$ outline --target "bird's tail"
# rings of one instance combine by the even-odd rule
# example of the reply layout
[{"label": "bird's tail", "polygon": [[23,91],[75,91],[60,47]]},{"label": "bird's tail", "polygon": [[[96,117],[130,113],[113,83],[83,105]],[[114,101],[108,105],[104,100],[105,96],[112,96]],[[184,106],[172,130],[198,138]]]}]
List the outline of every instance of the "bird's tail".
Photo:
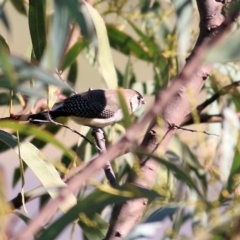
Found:
[{"label": "bird's tail", "polygon": [[32,123],[43,123],[52,121],[49,119],[53,119],[52,115],[51,117],[51,112],[47,111],[46,111],[39,113],[30,115],[27,120]]},{"label": "bird's tail", "polygon": [[58,111],[46,111],[39,113],[30,115],[28,118],[28,121],[32,123],[43,123],[50,122],[55,119],[59,117],[64,116],[64,114],[62,112]]}]

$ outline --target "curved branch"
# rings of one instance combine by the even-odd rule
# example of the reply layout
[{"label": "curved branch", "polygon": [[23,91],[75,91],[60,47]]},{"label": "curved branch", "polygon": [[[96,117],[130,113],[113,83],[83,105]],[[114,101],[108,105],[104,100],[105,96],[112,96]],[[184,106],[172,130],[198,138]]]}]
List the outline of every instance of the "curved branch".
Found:
[{"label": "curved branch", "polygon": [[[230,92],[230,91],[235,89],[235,88],[240,86],[240,81],[236,81],[224,87],[208,99],[206,100],[196,108],[198,114],[199,114],[208,106],[216,100],[220,98],[222,96]],[[194,123],[192,116],[192,114],[191,113],[186,116],[182,125],[189,125]]]}]

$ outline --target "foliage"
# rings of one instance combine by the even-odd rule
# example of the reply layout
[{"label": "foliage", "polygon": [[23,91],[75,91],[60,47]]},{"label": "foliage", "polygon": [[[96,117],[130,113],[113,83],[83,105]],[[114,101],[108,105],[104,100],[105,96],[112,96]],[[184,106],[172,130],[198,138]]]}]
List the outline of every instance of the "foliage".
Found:
[{"label": "foliage", "polygon": [[[41,99],[48,99],[46,107],[51,107],[56,100],[56,92],[60,91],[67,95],[72,91],[68,85],[74,86],[85,80],[78,78],[79,56],[83,56],[98,73],[102,80],[102,88],[114,88],[120,87],[132,88],[144,94],[147,100],[151,101],[155,93],[167,86],[171,78],[177,75],[196,40],[198,28],[198,16],[196,7],[188,0],[175,1],[125,1],[94,1],[93,6],[83,1],[71,0],[39,1],[35,0],[23,1],[3,1],[0,7],[0,23],[10,35],[12,31],[10,20],[14,22],[14,16],[8,13],[7,4],[11,4],[27,20],[31,39],[31,53],[29,57],[11,55],[11,48],[5,40],[6,36],[0,35],[0,105],[11,108],[12,105],[22,105],[23,112],[32,110]],[[135,152],[120,157],[113,162],[116,177],[121,186],[114,190],[106,185],[106,180],[102,178],[91,182],[94,190],[90,192],[85,187],[76,196],[71,195],[65,205],[61,205],[62,215],[58,220],[48,223],[47,228],[41,230],[36,239],[55,239],[69,223],[83,229],[83,239],[104,239],[108,226],[108,221],[113,204],[132,198],[147,197],[150,202],[141,222],[127,238],[128,239],[153,239],[156,232],[163,238],[180,239],[186,237],[192,239],[198,235],[213,239],[223,239],[227,236],[237,236],[239,224],[240,208],[238,201],[239,197],[239,159],[240,155],[239,134],[240,126],[236,112],[240,112],[239,91],[236,89],[228,95],[222,97],[207,109],[208,114],[223,113],[224,119],[221,125],[197,125],[196,130],[219,134],[220,138],[199,133],[179,134],[175,136],[169,148],[168,154],[163,158],[160,154],[149,155],[160,163],[158,174],[153,190],[134,188],[125,184],[126,177],[138,156],[145,153]],[[65,185],[62,179],[72,168],[90,160],[96,152],[96,147],[81,139],[70,147],[62,139],[58,139],[56,135],[61,128],[52,124],[39,128],[9,121],[0,121],[0,151],[2,155],[10,146],[20,158],[19,168],[14,173],[13,183],[22,182],[22,189],[18,190],[24,195],[24,183],[32,180],[23,177],[27,166],[31,169],[43,185],[33,193],[43,197],[47,193],[53,198],[57,195],[58,189]],[[239,80],[240,68],[239,30],[235,29],[233,34],[227,37],[225,41],[214,47],[205,57],[208,61],[221,62],[214,65],[213,73],[202,92],[205,99],[226,85]],[[123,128],[135,122],[126,114],[126,120],[104,130],[109,145],[125,132]],[[52,145],[61,150],[62,156],[53,164],[55,158],[50,161],[42,149],[47,145]],[[20,219],[29,222],[29,216],[12,209]],[[80,26],[81,32],[73,42],[74,30]],[[124,56],[125,70],[118,62],[118,56]],[[1,208],[1,214],[9,212],[8,203]],[[197,104],[195,97],[190,96],[193,110]],[[149,79],[143,79],[141,75],[143,71],[148,71]],[[81,132],[89,138],[91,133],[87,129]],[[168,228],[156,223],[165,223],[170,220]],[[110,47],[115,50],[116,58],[111,55]],[[0,194],[1,202],[6,202],[5,196]],[[142,115],[141,111],[136,113],[136,119]],[[147,70],[138,68],[143,63]],[[67,85],[61,78],[69,80]],[[121,101],[123,108],[125,103]]]}]

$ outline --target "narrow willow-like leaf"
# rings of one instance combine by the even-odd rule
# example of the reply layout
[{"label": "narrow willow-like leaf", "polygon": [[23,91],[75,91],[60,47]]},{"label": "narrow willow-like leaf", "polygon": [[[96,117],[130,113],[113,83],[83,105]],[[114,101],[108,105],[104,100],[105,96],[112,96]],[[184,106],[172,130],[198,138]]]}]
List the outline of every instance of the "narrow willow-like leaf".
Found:
[{"label": "narrow willow-like leaf", "polygon": [[92,43],[95,45],[96,43],[96,33],[93,22],[91,18],[83,1],[71,0],[67,1],[64,1],[66,5],[71,13],[71,16],[75,19],[79,26],[81,30],[82,35],[88,39]]},{"label": "narrow willow-like leaf", "polygon": [[109,224],[104,220],[103,220],[99,214],[96,213],[91,216],[91,222],[94,224],[88,224],[89,222],[87,221],[88,217],[84,214],[80,214],[79,221],[79,225],[83,231],[84,236],[86,240],[100,240],[104,239],[106,233],[109,226]]},{"label": "narrow willow-like leaf", "polygon": [[129,55],[131,54],[136,57],[143,60],[148,61],[153,61],[153,60],[149,53],[144,50],[140,44],[135,41],[132,37],[110,25],[106,25],[109,39],[111,47],[112,47],[117,50],[124,54]]},{"label": "narrow willow-like leaf", "polygon": [[172,2],[175,7],[176,11],[177,19],[176,25],[178,37],[177,39],[178,45],[177,43],[179,55],[178,53],[178,58],[180,66],[178,67],[182,68],[183,64],[185,64],[185,60],[190,41],[189,42],[190,28],[191,20],[193,9],[192,5],[192,1],[186,0],[173,0]]},{"label": "narrow willow-like leaf", "polygon": [[[28,142],[21,142],[18,147],[18,142],[16,138],[12,135],[4,131],[0,130],[0,139],[10,146],[17,154],[21,153],[21,158],[34,173],[45,188],[46,187],[48,192],[52,198],[56,197],[58,192],[53,188],[66,187],[66,185],[61,179],[59,174],[56,170],[52,163],[46,158],[43,153],[38,150],[35,146]],[[76,199],[72,193],[60,207],[60,208],[64,213],[70,208],[76,204]]]},{"label": "narrow willow-like leaf", "polygon": [[[49,40],[41,62],[41,66],[45,69],[47,69],[53,72],[58,69],[60,64],[65,47],[68,37],[69,26],[70,20],[70,14],[69,10],[66,5],[64,0],[54,0],[54,12],[50,29],[49,34]],[[57,100],[57,95],[55,94],[58,89],[55,85],[48,85],[48,107],[51,108]],[[60,79],[59,82],[63,82]]]},{"label": "narrow willow-like leaf", "polygon": [[223,111],[223,117],[224,119],[222,123],[222,135],[219,147],[219,150],[215,160],[217,165],[219,168],[218,173],[219,171],[219,177],[224,186],[225,185],[229,177],[230,172],[232,167],[233,159],[235,154],[235,150],[238,143],[238,139],[240,127],[239,120],[237,115],[234,111],[229,108],[225,108]]},{"label": "narrow willow-like leaf", "polygon": [[129,83],[131,78],[133,74],[133,68],[131,58],[131,56],[129,56],[128,61],[125,68],[125,72],[123,77],[122,82],[121,84],[123,88],[132,88],[128,86],[130,85]]},{"label": "narrow willow-like leaf", "polygon": [[24,1],[22,0],[10,0],[13,5],[17,11],[21,14],[25,15],[26,17],[27,13],[26,8],[25,9]]},{"label": "narrow willow-like leaf", "polygon": [[73,45],[65,55],[63,59],[62,65],[60,69],[63,71],[73,63],[76,59],[79,54],[84,48],[88,46],[88,42],[83,39],[80,39]]},{"label": "narrow willow-like leaf", "polygon": [[11,89],[14,89],[17,85],[17,79],[14,73],[14,69],[12,65],[9,60],[9,56],[8,52],[6,48],[6,45],[2,42],[0,45],[0,65],[1,71],[3,74],[4,75],[0,75],[0,78],[4,79],[2,80],[0,84],[3,88],[4,87]]},{"label": "narrow willow-like leaf", "polygon": [[130,116],[126,101],[125,100],[121,91],[121,89],[119,89],[118,92],[118,96],[121,108],[122,108],[123,113],[124,117],[122,121],[123,121],[124,127],[126,128],[131,125],[132,121],[131,120],[131,116]]},{"label": "narrow willow-like leaf", "polygon": [[19,212],[14,211],[13,214],[14,214],[20,218],[21,220],[27,224],[32,220],[33,219],[31,219],[25,215]]},{"label": "narrow willow-like leaf", "polygon": [[142,41],[143,43],[147,48],[149,52],[152,56],[158,55],[159,53],[159,49],[157,45],[151,38],[143,33],[133,22],[126,18],[126,19],[130,25],[138,35],[141,39],[141,43]]},{"label": "narrow willow-like leaf", "polygon": [[159,209],[158,209],[155,211],[143,221],[146,223],[157,222],[159,222],[163,220],[167,217],[171,217],[176,211],[179,206],[176,205],[178,204],[169,204],[166,206],[164,206]]},{"label": "narrow willow-like leaf", "polygon": [[54,138],[54,136],[47,132],[35,126],[31,125],[26,125],[18,123],[15,121],[0,121],[0,127],[5,128],[11,129],[17,131],[18,129],[19,133],[23,133],[27,135],[31,135],[35,136],[44,141],[48,143],[50,143],[62,150],[70,159],[74,159],[76,156],[76,154],[70,149],[69,149],[62,144],[61,142]]},{"label": "narrow willow-like leaf", "polygon": [[0,19],[2,22],[5,28],[9,31],[10,31],[10,25],[7,17],[3,8],[3,4],[0,4]]},{"label": "narrow willow-like leaf", "polygon": [[166,58],[159,54],[159,55],[155,57],[154,61],[154,65],[153,67],[155,79],[155,90],[156,92],[164,88],[165,87],[167,87],[169,79],[169,70],[168,66],[169,66],[168,62]]},{"label": "narrow willow-like leaf", "polygon": [[[63,216],[59,218],[59,219],[49,226],[47,230],[42,232],[40,236],[36,238],[39,240],[51,239],[55,239],[67,225],[75,220],[79,217],[79,214],[85,214],[89,217],[93,215],[101,210],[105,207],[112,204],[117,204],[127,200],[132,199],[136,197],[157,197],[158,195],[152,191],[142,189],[134,187],[138,193],[136,196],[133,191],[134,188],[130,187],[127,192],[129,193],[123,196],[121,195],[114,195],[97,190],[77,203],[77,205],[70,210]],[[123,187],[121,189],[125,190],[127,189]]]},{"label": "narrow willow-like leaf", "polygon": [[6,53],[4,54],[10,54],[10,49],[6,41],[3,37],[4,36],[0,35],[0,49]]},{"label": "narrow willow-like leaf", "polygon": [[77,61],[75,60],[71,65],[69,70],[67,78],[69,82],[73,84],[73,85],[75,84],[77,80],[78,68]]},{"label": "narrow willow-like leaf", "polygon": [[45,21],[46,17],[46,1],[44,0],[38,1],[40,0],[29,0],[29,10],[28,17],[29,27],[32,43],[35,56],[39,62],[42,56],[46,45],[46,25]]},{"label": "narrow willow-like leaf", "polygon": [[[240,160],[239,162],[240,157],[240,153],[238,149],[237,149],[235,153],[235,154],[232,165],[229,177],[228,176],[227,188],[229,193],[233,193],[232,192],[239,184],[239,177],[238,177],[240,170]],[[238,140],[239,142],[239,137]]]},{"label": "narrow willow-like leaf", "polygon": [[149,80],[151,81],[141,82],[136,82],[131,85],[130,88],[132,88],[139,92],[143,93],[145,95],[153,95],[155,91],[155,85],[154,81],[153,81]]},{"label": "narrow willow-like leaf", "polygon": [[239,61],[240,59],[240,50],[239,45],[240,33],[240,29],[239,29],[234,32],[231,32],[228,36],[224,38],[224,40],[220,42],[210,49],[207,53],[205,57],[205,60],[211,62],[218,62],[225,63],[231,61]]},{"label": "narrow willow-like leaf", "polygon": [[186,183],[186,184],[197,192],[202,199],[203,197],[202,192],[199,188],[197,184],[186,171],[179,166],[176,165],[160,157],[153,155],[144,153],[139,151],[137,154],[144,155],[154,159],[160,163],[164,165],[171,171],[175,173],[177,179],[180,180],[181,180]]},{"label": "narrow willow-like leaf", "polygon": [[68,37],[69,26],[70,18],[70,14],[69,10],[66,5],[64,0],[58,0],[54,1],[54,7],[55,9],[54,14],[52,19],[52,23],[50,27],[49,39],[46,50],[45,49],[44,56],[41,62],[41,66],[46,69],[49,69],[54,72],[57,67],[58,70],[59,64],[61,61],[62,55],[64,51],[66,42]]},{"label": "narrow willow-like leaf", "polygon": [[84,1],[94,23],[95,28],[97,33],[98,49],[98,54],[97,54],[100,71],[102,76],[108,87],[108,88],[113,89],[117,89],[117,77],[113,61],[111,52],[107,33],[105,24],[101,16],[100,15],[91,5]]},{"label": "narrow willow-like leaf", "polygon": [[65,83],[64,83],[58,79],[57,79],[48,72],[45,70],[39,67],[37,67],[31,64],[25,60],[19,57],[14,56],[10,56],[9,60],[11,64],[15,69],[16,72],[19,79],[19,82],[22,83],[27,80],[33,78],[40,81],[43,85],[55,85],[64,89],[68,89]]},{"label": "narrow willow-like leaf", "polygon": [[[0,106],[8,106],[10,101],[10,99],[9,92],[1,92],[0,95]],[[12,104],[14,105],[19,104],[19,100],[17,96],[15,94],[13,95]],[[0,88],[2,88],[1,90],[3,90],[3,88],[6,88],[9,89],[10,87],[7,83],[6,81],[3,85],[2,87],[2,84],[0,84]],[[2,79],[3,80],[5,81],[6,79],[6,77],[0,76],[0,83]],[[5,84],[6,83],[6,86]],[[5,87],[4,86],[5,85]]]},{"label": "narrow willow-like leaf", "polygon": [[[41,139],[36,136],[31,140],[31,142],[32,144],[39,149],[41,149],[45,147],[48,143],[45,139]],[[57,133],[61,128],[62,127],[52,124],[48,124],[42,128],[42,131],[49,132],[52,134],[57,134]],[[14,171],[13,187],[19,181],[20,177],[20,172],[18,168]],[[67,160],[72,163],[73,159],[71,157],[70,159],[68,155],[65,155]],[[23,140],[27,137],[26,133],[25,135],[21,137],[21,140]],[[65,121],[61,121],[61,123],[66,123],[66,118]],[[23,131],[23,133],[22,136],[24,133]]]}]

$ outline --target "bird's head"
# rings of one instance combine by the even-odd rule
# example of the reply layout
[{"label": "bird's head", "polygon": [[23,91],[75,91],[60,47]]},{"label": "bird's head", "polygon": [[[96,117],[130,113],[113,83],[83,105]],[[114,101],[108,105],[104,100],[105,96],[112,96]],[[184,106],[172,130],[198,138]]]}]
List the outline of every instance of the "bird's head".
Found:
[{"label": "bird's head", "polygon": [[145,104],[145,101],[143,97],[139,92],[132,90],[131,89],[128,93],[129,97],[129,101],[131,110],[133,112],[140,106],[143,104]]}]

